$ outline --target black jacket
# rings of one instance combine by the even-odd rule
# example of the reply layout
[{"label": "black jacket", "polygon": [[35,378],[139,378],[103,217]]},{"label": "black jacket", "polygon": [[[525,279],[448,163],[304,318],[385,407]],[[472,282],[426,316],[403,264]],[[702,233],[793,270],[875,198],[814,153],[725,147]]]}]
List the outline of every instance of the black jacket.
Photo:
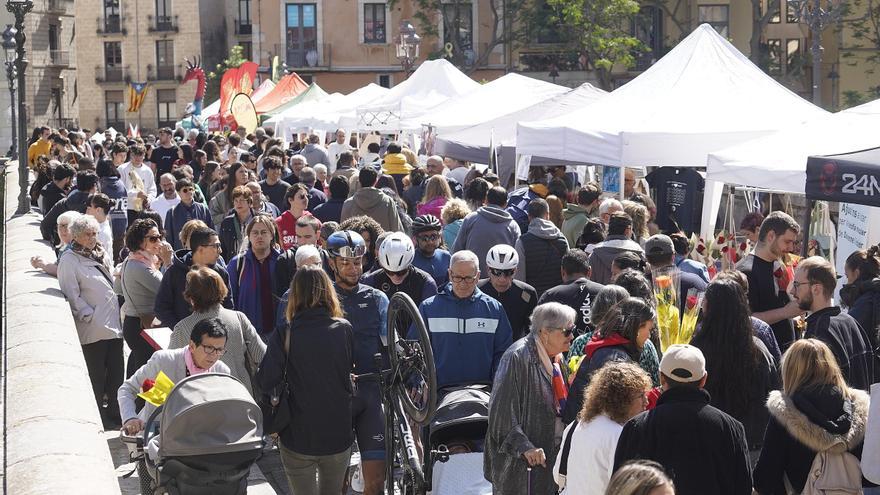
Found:
[{"label": "black jacket", "polygon": [[[242,243],[245,237],[244,232],[245,225],[243,225],[238,221],[236,212],[233,210],[225,216],[218,229],[218,239],[221,244],[222,256],[227,263],[238,254]],[[257,213],[252,209],[249,218],[252,218]]]},{"label": "black jacket", "polygon": [[58,202],[66,196],[66,191],[60,189],[54,182],[50,182],[45,184],[40,191],[38,202],[41,210],[44,215]]},{"label": "black jacket", "polygon": [[604,286],[585,277],[583,277],[566,284],[559,285],[546,291],[539,299],[538,305],[548,302],[558,302],[574,309],[577,313],[575,324],[577,336],[588,332],[592,333],[595,329],[590,319],[592,302],[598,293]]},{"label": "black jacket", "polygon": [[331,198],[326,202],[317,206],[311,213],[323,223],[330,222],[328,221],[340,222],[342,207],[345,200],[341,199]]},{"label": "black jacket", "polygon": [[43,239],[51,242],[56,246],[60,241],[57,234],[57,221],[59,216],[68,211],[75,211],[84,214],[88,205],[88,199],[89,193],[84,191],[74,190],[66,197],[58,201],[44,216],[40,224],[40,229]]},{"label": "black jacket", "polygon": [[584,357],[578,368],[574,379],[569,388],[569,395],[562,413],[563,424],[568,424],[575,420],[583,405],[585,388],[589,385],[592,374],[607,363],[613,361],[633,362],[638,363],[640,354],[634,345],[624,338],[617,334],[613,334],[606,338],[602,338],[598,334],[594,334],[584,349]]},{"label": "black jacket", "polygon": [[867,391],[872,383],[874,371],[874,358],[868,337],[859,324],[850,315],[841,313],[840,307],[833,306],[812,313],[807,319],[807,325],[805,337],[818,339],[828,345],[834,354],[838,364],[848,385],[853,388]]},{"label": "black jacket", "polygon": [[[880,277],[870,280],[859,281],[854,284],[847,284],[841,290],[841,298],[848,307],[848,314],[856,320],[865,331],[871,346],[874,350],[874,383],[880,381]],[[850,291],[851,298],[847,302],[846,291]]]},{"label": "black jacket", "polygon": [[[154,306],[155,316],[161,321],[163,326],[173,328],[181,320],[192,314],[192,309],[183,296],[186,283],[186,276],[192,267],[192,253],[188,250],[180,250],[174,253],[173,263],[164,273]],[[229,276],[227,270],[219,262],[212,267],[220,275],[229,290]],[[233,306],[232,292],[230,290],[223,302],[223,307],[232,310]]]},{"label": "black jacket", "polygon": [[[860,458],[870,403],[870,399],[864,391],[849,389],[850,398],[846,399],[838,388],[829,386],[816,386],[798,390],[792,397],[777,391],[772,392],[767,402],[771,417],[765,435],[764,446],[754,472],[755,488],[761,495],[786,495],[784,477],[788,480],[798,494],[803,490],[811,466],[817,452],[831,448],[838,452],[848,451]],[[864,487],[871,485],[863,480]]]},{"label": "black jacket", "polygon": [[270,390],[282,382],[283,367],[287,366],[287,381],[289,385],[291,419],[288,427],[281,431],[280,440],[285,447],[300,454],[315,456],[337,454],[349,448],[353,442],[351,404],[353,391],[350,378],[353,368],[353,329],[347,320],[331,317],[325,308],[317,307],[298,312],[288,328],[291,333],[289,356],[285,356],[284,347],[285,332],[274,332],[268,344],[266,354],[258,370],[257,379],[264,390]]},{"label": "black jacket", "polygon": [[679,385],[662,393],[655,408],[637,415],[626,423],[618,441],[614,462],[615,471],[627,461],[637,459],[653,460],[661,464],[672,478],[678,495],[750,495],[752,490],[751,471],[743,426],[739,421],[710,405],[710,395],[703,390]]},{"label": "black jacket", "polygon": [[538,298],[535,290],[531,285],[514,279],[509,289],[500,295],[492,285],[488,278],[478,281],[479,289],[502,304],[512,329],[512,338],[514,342],[525,336],[529,333],[530,317],[537,304]]}]

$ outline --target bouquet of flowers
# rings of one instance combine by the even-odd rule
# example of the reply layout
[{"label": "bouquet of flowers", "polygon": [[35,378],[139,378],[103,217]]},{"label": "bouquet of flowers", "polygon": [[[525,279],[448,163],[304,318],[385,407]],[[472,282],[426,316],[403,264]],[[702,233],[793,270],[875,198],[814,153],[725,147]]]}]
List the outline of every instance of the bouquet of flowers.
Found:
[{"label": "bouquet of flowers", "polygon": [[683,309],[684,314],[682,320],[679,333],[674,343],[679,344],[688,344],[690,341],[695,331],[700,310],[701,309],[705,293],[694,288],[690,288],[688,292]]},{"label": "bouquet of flowers", "polygon": [[142,392],[138,393],[138,397],[142,398],[146,401],[158,407],[162,405],[174,386],[174,384],[164,372],[159,371],[155,380],[147,379],[144,380],[141,388]]},{"label": "bouquet of flowers", "polygon": [[680,330],[680,313],[677,302],[679,291],[679,270],[675,267],[665,267],[652,270],[653,284],[653,290],[657,306],[657,324],[660,336],[661,348],[663,352],[671,345],[676,343]]}]

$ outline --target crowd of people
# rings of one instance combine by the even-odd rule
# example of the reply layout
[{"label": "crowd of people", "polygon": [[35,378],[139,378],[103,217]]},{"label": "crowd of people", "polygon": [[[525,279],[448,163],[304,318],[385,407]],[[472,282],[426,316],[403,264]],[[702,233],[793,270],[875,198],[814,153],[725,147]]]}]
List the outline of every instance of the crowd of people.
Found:
[{"label": "crowd of people", "polygon": [[[582,184],[563,167],[532,167],[527,185],[509,190],[494,173],[448,157],[422,157],[393,140],[372,144],[362,156],[343,128],[326,148],[315,134],[287,144],[268,128],[223,135],[167,128],[145,137],[104,136],[100,143],[85,138],[90,133],[35,128],[27,159],[35,177],[30,198],[43,215],[41,233],[56,248],[56,261],[32,258],[32,266],[56,277],[72,311],[96,401],[106,427],[139,433],[153,407],[136,395],[161,370],[173,381],[208,371],[232,374],[262,403],[280,386],[289,388],[289,422],[278,432],[277,447],[293,494],[340,493],[355,445],[366,495],[381,494],[386,471],[385,419],[379,382],[355,379],[382,367],[390,296],[402,291],[415,302],[430,336],[439,389],[466,384],[491,385],[488,426],[483,447],[483,473],[497,494],[781,494],[805,492],[828,477],[880,494],[859,469],[813,475],[816,456],[837,456],[829,466],[859,466],[866,435],[880,420],[868,421],[869,387],[880,380],[880,246],[858,251],[847,258],[842,275],[824,258],[794,255],[801,227],[784,211],[749,214],[741,228],[754,244],[736,267],[717,272],[689,255],[688,238],[678,229],[661,230],[655,221],[658,207],[634,170],[626,169],[623,200],[609,196],[594,182]],[[695,291],[705,293],[700,322],[690,343],[667,345],[658,332],[658,306],[652,289],[656,270],[675,271],[682,301]],[[172,330],[168,349],[161,349],[148,330],[162,326]],[[837,306],[833,298],[839,275],[847,278]]]}]

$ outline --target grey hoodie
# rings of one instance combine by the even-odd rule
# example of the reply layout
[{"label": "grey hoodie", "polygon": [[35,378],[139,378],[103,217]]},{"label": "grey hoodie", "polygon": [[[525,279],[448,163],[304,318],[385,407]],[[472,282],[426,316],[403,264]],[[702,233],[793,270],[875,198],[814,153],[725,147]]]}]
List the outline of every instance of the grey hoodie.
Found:
[{"label": "grey hoodie", "polygon": [[639,244],[621,235],[611,235],[603,242],[595,245],[589,259],[589,265],[591,269],[591,280],[604,285],[610,284],[611,278],[611,266],[615,258],[622,253],[626,251],[630,251],[636,253],[644,259],[644,251]]},{"label": "grey hoodie", "polygon": [[479,257],[481,277],[488,277],[488,269],[484,260],[490,248],[499,244],[514,246],[520,235],[520,229],[509,213],[505,209],[495,206],[488,205],[480,208],[475,212],[468,214],[463,221],[452,250],[453,253],[462,250],[471,250]]},{"label": "grey hoodie", "polygon": [[397,208],[393,199],[378,189],[371,187],[367,187],[359,190],[350,198],[344,202],[341,212],[341,220],[344,221],[349,218],[356,216],[365,215],[375,219],[382,227],[387,232],[402,230]]}]

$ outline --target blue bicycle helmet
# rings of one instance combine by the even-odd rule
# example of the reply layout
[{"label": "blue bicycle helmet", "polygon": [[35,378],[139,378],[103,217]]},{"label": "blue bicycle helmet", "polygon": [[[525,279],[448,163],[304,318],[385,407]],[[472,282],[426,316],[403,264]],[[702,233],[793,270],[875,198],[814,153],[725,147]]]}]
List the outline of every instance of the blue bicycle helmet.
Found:
[{"label": "blue bicycle helmet", "polygon": [[338,231],[328,237],[326,245],[326,250],[331,257],[356,258],[363,256],[366,252],[366,244],[362,236],[354,231]]}]

